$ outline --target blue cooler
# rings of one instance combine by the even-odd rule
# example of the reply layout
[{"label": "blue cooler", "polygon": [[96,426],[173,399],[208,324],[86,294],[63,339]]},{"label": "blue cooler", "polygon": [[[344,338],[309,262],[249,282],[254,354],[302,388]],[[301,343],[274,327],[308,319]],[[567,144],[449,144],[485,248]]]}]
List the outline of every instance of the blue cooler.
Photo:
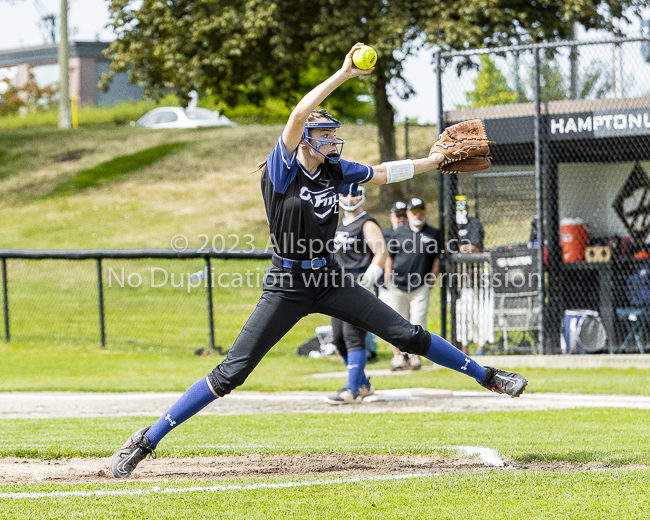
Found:
[{"label": "blue cooler", "polygon": [[564,335],[562,345],[562,350],[564,354],[593,354],[601,352],[607,348],[607,333],[598,312],[591,310],[565,310]]}]

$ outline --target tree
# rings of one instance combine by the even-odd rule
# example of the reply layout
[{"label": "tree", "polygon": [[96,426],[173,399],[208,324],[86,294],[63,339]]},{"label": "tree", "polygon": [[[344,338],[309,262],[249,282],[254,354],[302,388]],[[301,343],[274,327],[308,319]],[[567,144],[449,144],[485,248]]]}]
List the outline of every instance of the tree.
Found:
[{"label": "tree", "polygon": [[[343,54],[357,41],[371,44],[380,54],[376,70],[368,79],[375,103],[381,161],[395,160],[394,111],[389,102],[390,88],[405,99],[413,90],[402,76],[402,64],[424,37],[429,44],[452,48],[479,47],[568,37],[576,21],[587,28],[611,26],[610,15],[621,17],[623,8],[639,4],[640,0],[548,0],[542,3],[523,0],[331,0],[169,0],[162,2],[155,0],[112,0],[109,8],[117,38],[107,50],[113,72],[129,71],[133,80],[144,86],[147,94],[155,96],[163,88],[184,98],[193,89],[200,89],[232,107],[243,99],[256,104],[269,97],[276,97],[292,105],[305,91],[300,72],[309,63],[329,74],[340,66]],[[101,82],[106,88],[108,77]]]},{"label": "tree", "polygon": [[[572,99],[577,95],[577,99],[602,98],[613,89],[613,81],[606,64],[599,61],[591,61],[580,77],[575,79],[575,88],[571,83],[571,78],[566,78],[556,60],[541,56],[540,61],[540,71],[541,83],[540,87],[541,101],[545,102]],[[533,91],[535,83],[535,72],[532,68],[528,73],[529,90]]]},{"label": "tree", "polygon": [[518,98],[518,94],[508,86],[506,79],[498,68],[493,60],[486,54],[480,56],[481,65],[477,77],[474,81],[474,90],[466,93],[466,97],[468,105],[458,108],[465,108],[483,106],[505,105],[517,102]]},{"label": "tree", "polygon": [[0,116],[19,114],[21,108],[31,111],[38,111],[50,109],[54,107],[54,98],[58,91],[54,85],[39,87],[32,72],[30,70],[28,82],[23,86],[19,88],[15,85],[7,78],[0,80],[4,87],[4,90],[0,91]]},{"label": "tree", "polygon": [[[213,2],[205,0],[191,3],[175,0],[163,3],[145,0],[139,10],[131,9],[129,0],[112,0],[110,8],[117,38],[108,49],[107,56],[112,58],[111,68],[115,72],[129,71],[133,80],[143,85],[147,94],[153,96],[165,88],[183,99],[191,89],[198,88],[232,106],[244,99],[256,104],[270,96],[279,97],[290,105],[316,83],[305,85],[305,64],[320,70],[323,79],[341,65],[342,58],[355,41],[371,42],[381,56],[377,70],[372,80],[359,79],[361,90],[372,90],[379,125],[382,160],[394,160],[393,111],[388,101],[388,85],[393,77],[400,77],[401,66],[391,53],[397,48],[408,54],[406,42],[415,36],[409,32],[413,8],[411,3],[404,1],[385,2],[386,8],[377,9],[375,1],[317,0],[313,2],[244,0]],[[343,90],[332,95],[335,104]],[[404,95],[410,94],[410,88],[404,88]],[[375,13],[367,18],[360,13]],[[345,38],[333,36],[345,34]]]},{"label": "tree", "polygon": [[[588,65],[579,79],[566,78],[557,62],[553,59],[542,55],[540,61],[541,91],[541,102],[571,99],[601,98],[612,90],[612,79],[607,70],[607,65],[598,61],[593,61]],[[481,55],[478,74],[474,82],[474,90],[466,93],[467,104],[458,108],[504,105],[532,101],[526,97],[523,87],[516,91],[509,86],[504,75],[497,67],[495,62],[487,55]],[[526,75],[528,91],[532,93],[535,89],[535,72],[533,67],[525,67],[522,72]],[[519,61],[515,60],[515,75],[521,74]],[[572,82],[575,81],[575,87]]]}]

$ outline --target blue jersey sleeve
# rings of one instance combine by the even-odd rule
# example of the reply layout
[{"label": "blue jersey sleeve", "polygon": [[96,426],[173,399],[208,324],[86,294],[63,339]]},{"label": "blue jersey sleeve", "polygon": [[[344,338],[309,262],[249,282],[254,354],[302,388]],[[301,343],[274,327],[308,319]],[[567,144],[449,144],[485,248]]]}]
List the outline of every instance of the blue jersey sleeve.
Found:
[{"label": "blue jersey sleeve", "polygon": [[341,160],[340,163],[342,170],[344,183],[341,189],[341,193],[351,193],[356,196],[356,186],[359,184],[365,183],[372,179],[374,172],[371,167],[352,162]]},{"label": "blue jersey sleeve", "polygon": [[288,187],[295,178],[297,173],[298,167],[296,156],[297,149],[290,158],[287,152],[281,135],[274,148],[269,155],[267,159],[267,171],[275,192],[280,193],[285,193]]},{"label": "blue jersey sleeve", "polygon": [[342,170],[344,182],[348,184],[355,183],[361,184],[369,181],[372,179],[374,172],[372,167],[363,165],[353,162],[346,161],[341,158],[340,163]]}]

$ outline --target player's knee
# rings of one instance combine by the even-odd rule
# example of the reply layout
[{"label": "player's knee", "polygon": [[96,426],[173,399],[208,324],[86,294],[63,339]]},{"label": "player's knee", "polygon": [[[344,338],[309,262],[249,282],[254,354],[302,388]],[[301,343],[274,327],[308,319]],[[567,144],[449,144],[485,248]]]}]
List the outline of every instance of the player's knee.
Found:
[{"label": "player's knee", "polygon": [[418,325],[414,325],[415,330],[411,341],[407,341],[403,344],[394,343],[399,350],[411,354],[416,354],[423,357],[429,350],[431,343],[431,337],[430,333]]},{"label": "player's knee", "polygon": [[248,374],[242,373],[235,374],[231,376],[227,376],[220,368],[218,365],[208,376],[211,385],[215,392],[220,396],[225,396],[244,383]]}]

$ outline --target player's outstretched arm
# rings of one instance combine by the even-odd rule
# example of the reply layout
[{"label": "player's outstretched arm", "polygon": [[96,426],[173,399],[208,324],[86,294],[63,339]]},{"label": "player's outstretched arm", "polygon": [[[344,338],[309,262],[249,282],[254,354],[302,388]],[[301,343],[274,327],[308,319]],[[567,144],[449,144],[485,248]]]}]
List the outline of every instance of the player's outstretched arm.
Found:
[{"label": "player's outstretched arm", "polygon": [[[445,158],[444,154],[435,153],[426,158],[401,161],[396,161],[392,163],[383,163],[373,167],[374,174],[372,178],[369,182],[378,185],[386,184],[388,181],[388,172],[389,168],[407,168],[409,161],[413,166],[413,175],[415,175],[436,169]],[[411,175],[402,179],[397,178],[391,181],[394,182],[412,177]],[[397,163],[405,163],[402,165]]]},{"label": "player's outstretched arm", "polygon": [[438,169],[442,172],[451,174],[483,171],[489,169],[491,163],[489,155],[489,142],[483,122],[478,119],[461,122],[444,129],[439,138],[433,145],[427,158],[412,160],[392,161],[373,167],[374,175],[370,182],[377,184],[382,184],[402,181],[413,177],[413,175],[434,169]]},{"label": "player's outstretched arm", "polygon": [[349,79],[362,75],[369,74],[374,70],[374,67],[366,70],[363,70],[353,65],[352,58],[354,51],[363,46],[363,43],[356,43],[347,54],[341,68],[329,78],[317,86],[303,97],[293,110],[285,127],[282,136],[285,147],[289,155],[292,155],[298,146],[303,135],[305,122],[312,111],[316,109],[325,98],[339,86]]}]

